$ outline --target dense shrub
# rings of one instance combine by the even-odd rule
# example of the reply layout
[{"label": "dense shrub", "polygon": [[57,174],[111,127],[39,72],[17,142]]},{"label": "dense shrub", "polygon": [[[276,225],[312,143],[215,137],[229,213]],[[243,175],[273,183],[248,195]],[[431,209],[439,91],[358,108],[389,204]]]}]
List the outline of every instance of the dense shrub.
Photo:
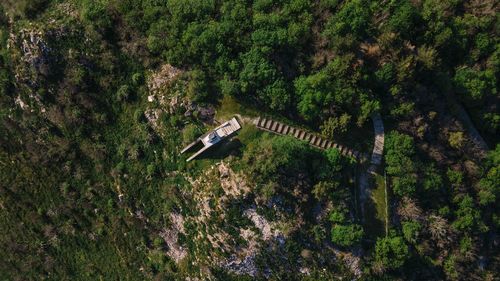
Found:
[{"label": "dense shrub", "polygon": [[393,236],[391,237],[386,237],[377,239],[375,250],[375,257],[377,261],[382,263],[383,266],[389,269],[397,269],[402,267],[408,259],[410,255],[408,247],[401,236]]}]

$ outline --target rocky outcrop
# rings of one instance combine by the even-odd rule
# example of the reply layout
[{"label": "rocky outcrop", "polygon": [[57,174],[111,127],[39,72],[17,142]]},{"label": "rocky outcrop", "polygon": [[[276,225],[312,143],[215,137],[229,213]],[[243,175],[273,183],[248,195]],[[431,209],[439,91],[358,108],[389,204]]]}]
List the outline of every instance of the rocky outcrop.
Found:
[{"label": "rocky outcrop", "polygon": [[167,254],[171,258],[178,263],[187,256],[187,252],[185,248],[178,244],[178,237],[179,233],[185,234],[184,223],[184,219],[182,215],[174,213],[170,213],[170,219],[172,223],[170,228],[163,229],[159,234],[164,240],[168,247]]},{"label": "rocky outcrop", "polygon": [[187,117],[195,116],[200,120],[208,124],[214,124],[215,108],[211,105],[201,105],[190,100],[186,95],[187,82],[184,78],[184,71],[169,64],[165,64],[156,71],[149,73],[147,81],[148,93],[147,100],[150,103],[149,108],[145,111],[145,115],[149,123],[155,131],[161,135],[157,122],[159,117],[163,113],[171,115],[181,113]]},{"label": "rocky outcrop", "polygon": [[180,76],[183,72],[182,70],[173,66],[169,64],[164,64],[158,71],[151,73],[147,82],[148,88],[151,94],[155,95],[160,94],[160,92],[165,90],[165,88],[169,86],[174,80]]}]

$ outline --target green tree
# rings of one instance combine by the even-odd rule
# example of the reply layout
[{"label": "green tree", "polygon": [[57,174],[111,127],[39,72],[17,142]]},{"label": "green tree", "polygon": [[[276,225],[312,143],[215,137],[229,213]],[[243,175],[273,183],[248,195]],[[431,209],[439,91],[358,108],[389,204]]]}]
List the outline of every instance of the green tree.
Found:
[{"label": "green tree", "polygon": [[332,242],[338,245],[345,247],[349,247],[354,245],[360,243],[362,238],[364,234],[363,230],[361,226],[357,224],[350,224],[346,225],[337,225],[333,226],[331,232],[331,236]]},{"label": "green tree", "polygon": [[438,172],[434,165],[431,165],[424,168],[424,178],[422,183],[424,190],[431,191],[437,191],[441,189],[443,185],[443,181],[441,176]]},{"label": "green tree", "polygon": [[455,200],[458,204],[458,208],[456,212],[456,220],[451,224],[454,228],[460,231],[472,232],[474,231],[483,232],[487,230],[487,228],[482,221],[481,216],[481,211],[475,206],[473,198],[469,195],[463,195],[463,196],[455,198]]},{"label": "green tree", "polygon": [[328,138],[335,139],[340,135],[342,135],[347,132],[348,126],[352,117],[349,114],[345,113],[338,117],[331,117],[321,125],[321,131],[324,136]]},{"label": "green tree", "polygon": [[499,197],[500,193],[500,144],[497,144],[495,150],[489,152],[487,159],[484,164],[485,168],[485,173],[479,183],[480,190],[478,194],[479,198],[479,203],[484,206],[484,205],[488,205],[496,203]]},{"label": "green tree", "polygon": [[338,186],[338,182],[330,182],[320,181],[320,182],[314,185],[312,191],[312,192],[314,196],[317,200],[324,200],[330,198],[332,194]]},{"label": "green tree", "polygon": [[399,1],[393,2],[396,6],[390,17],[388,21],[388,28],[392,31],[398,33],[405,38],[412,38],[411,36],[415,34],[415,26],[419,20],[419,16],[418,11],[415,6],[414,7],[410,1]]},{"label": "green tree", "polygon": [[346,216],[344,212],[339,210],[333,210],[329,215],[329,221],[330,221],[335,224],[342,224],[346,222]]},{"label": "green tree", "polygon": [[449,278],[453,280],[457,280],[459,277],[460,276],[458,271],[457,268],[457,260],[456,256],[452,255],[451,255],[445,260],[444,265],[444,270],[446,274]]},{"label": "green tree", "polygon": [[389,175],[393,176],[392,182],[392,186],[395,193],[400,196],[410,196],[415,194],[417,181],[416,174],[416,166],[413,159],[415,153],[413,140],[410,136],[396,132],[392,132],[386,137],[385,148],[386,153],[385,157],[386,163],[386,170]]},{"label": "green tree", "polygon": [[331,171],[340,172],[344,164],[344,157],[337,148],[330,148],[325,151],[326,156],[330,167],[329,167]]},{"label": "green tree", "polygon": [[300,100],[298,104],[298,110],[301,115],[307,120],[312,120],[317,118],[320,114],[322,108],[325,104],[328,97],[327,93],[330,86],[330,79],[326,73],[327,72],[321,72],[307,77],[303,76],[296,79],[294,83],[295,89],[298,95]]},{"label": "green tree", "polygon": [[415,244],[417,243],[422,227],[421,223],[420,223],[416,221],[404,221],[406,222],[402,222],[402,230],[404,238],[410,243]]},{"label": "green tree", "polygon": [[370,18],[370,11],[368,2],[364,0],[347,1],[328,21],[325,28],[324,34],[335,40],[335,39],[340,40],[339,37],[343,37],[350,34],[356,38],[360,39],[368,33]]},{"label": "green tree", "polygon": [[465,67],[464,67],[457,70],[453,79],[454,84],[457,91],[466,101],[476,101],[485,98],[485,97],[495,95],[497,92],[497,84],[496,77],[493,71],[490,70],[480,71]]},{"label": "green tree", "polygon": [[152,164],[148,164],[146,168],[147,174],[148,176],[152,176],[156,173],[157,169],[155,164],[151,163]]},{"label": "green tree", "polygon": [[271,182],[278,184],[283,180],[289,176],[294,176],[305,171],[309,171],[312,165],[311,161],[312,149],[304,142],[299,141],[291,137],[275,137],[269,136],[252,143],[251,143],[243,156],[243,160],[254,179],[257,183],[264,184]]},{"label": "green tree", "polygon": [[324,111],[329,111],[334,108],[339,110],[338,114],[352,110],[352,104],[360,95],[359,87],[357,86],[360,74],[357,69],[352,69],[353,57],[349,55],[336,57],[330,63],[320,71],[307,76],[301,76],[294,81],[295,90],[298,96],[298,101],[297,108],[300,114],[307,120],[313,121],[319,119]]},{"label": "green tree", "polygon": [[319,243],[323,241],[327,236],[327,234],[325,228],[320,225],[316,225],[312,227],[311,231],[315,241]]},{"label": "green tree", "polygon": [[451,132],[449,135],[448,141],[451,147],[456,149],[460,149],[464,146],[465,140],[464,133],[460,131],[456,132]]},{"label": "green tree", "polygon": [[399,236],[394,236],[392,237],[388,237],[378,238],[375,247],[375,257],[376,261],[380,262],[383,266],[389,269],[397,269],[403,266],[410,256],[409,250],[403,238]]},{"label": "green tree", "polygon": [[101,0],[93,1],[95,0],[86,0],[81,2],[83,7],[81,15],[83,19],[88,23],[93,25],[99,29],[106,31],[110,29],[112,24],[112,20],[110,14],[109,16],[108,10],[107,1]]},{"label": "green tree", "polygon": [[194,70],[189,72],[189,80],[187,88],[187,93],[190,100],[195,101],[202,101],[207,99],[209,95],[208,92],[209,87],[208,82],[208,78],[206,74],[201,70]]},{"label": "green tree", "polygon": [[239,75],[239,80],[241,92],[244,94],[254,94],[264,103],[273,109],[282,110],[288,106],[290,101],[290,96],[286,90],[284,82],[273,64],[266,58],[265,54],[255,48],[243,55],[242,65],[243,63],[243,68]]},{"label": "green tree", "polygon": [[410,196],[415,195],[417,186],[417,179],[415,175],[413,174],[407,174],[409,175],[404,175],[397,177],[394,178],[392,182],[392,186],[394,193],[402,197],[405,196]]},{"label": "green tree", "polygon": [[132,75],[132,80],[133,86],[137,87],[141,85],[144,81],[144,75],[142,73],[138,72]]}]

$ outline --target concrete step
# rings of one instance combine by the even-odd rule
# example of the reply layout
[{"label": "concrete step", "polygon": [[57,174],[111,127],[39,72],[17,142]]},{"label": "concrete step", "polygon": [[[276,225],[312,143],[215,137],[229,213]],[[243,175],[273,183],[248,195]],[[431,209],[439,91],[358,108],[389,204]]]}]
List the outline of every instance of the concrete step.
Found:
[{"label": "concrete step", "polygon": [[267,122],[267,119],[266,118],[262,118],[259,120],[258,127],[263,127],[266,122]]},{"label": "concrete step", "polygon": [[344,147],[340,145],[337,145],[337,148],[341,154],[344,153]]},{"label": "concrete step", "polygon": [[277,126],[276,130],[280,135],[282,132],[283,128],[283,124],[282,124],[278,122],[278,126]]},{"label": "concrete step", "polygon": [[269,128],[272,122],[272,120],[267,120],[264,126],[262,126],[266,129],[270,129]]},{"label": "concrete step", "polygon": [[302,130],[296,129],[294,133],[294,137],[299,138],[300,140],[300,135],[304,132],[300,131]]},{"label": "concrete step", "polygon": [[[290,126],[274,120],[259,117],[256,121],[257,127],[266,130],[270,131],[277,134],[288,135],[292,136],[300,140],[308,142],[311,145],[321,149],[327,149],[334,148],[338,149],[341,154],[344,155],[356,158],[357,160],[362,161],[368,156],[366,155],[333,142],[327,139],[314,134],[308,132],[301,129]],[[378,157],[375,159],[370,159],[372,160],[379,161]]]},{"label": "concrete step", "polygon": [[317,140],[317,137],[313,135],[310,139],[310,143],[313,145],[315,145],[315,141]]},{"label": "concrete step", "polygon": [[327,141],[325,139],[321,139],[319,146],[322,148],[325,148],[326,146]]},{"label": "concrete step", "polygon": [[283,128],[283,129],[282,133],[286,135],[286,133],[287,135],[290,128],[288,125],[284,125]]},{"label": "concrete step", "polygon": [[299,139],[304,140],[305,134],[307,134],[303,131],[300,131],[299,135]]},{"label": "concrete step", "polygon": [[310,137],[309,133],[305,132],[304,133],[301,139],[305,141],[308,141],[309,139],[309,135]]},{"label": "concrete step", "polygon": [[277,128],[278,124],[277,122],[273,122],[272,127],[271,125],[271,130],[277,132]]},{"label": "concrete step", "polygon": [[253,120],[255,121],[253,121],[256,126],[259,126],[260,120],[261,122],[261,117],[259,116],[260,117],[256,117],[258,118]]},{"label": "concrete step", "polygon": [[323,142],[321,146],[322,146],[322,148],[326,149],[328,144],[328,140],[324,139],[323,138]]}]

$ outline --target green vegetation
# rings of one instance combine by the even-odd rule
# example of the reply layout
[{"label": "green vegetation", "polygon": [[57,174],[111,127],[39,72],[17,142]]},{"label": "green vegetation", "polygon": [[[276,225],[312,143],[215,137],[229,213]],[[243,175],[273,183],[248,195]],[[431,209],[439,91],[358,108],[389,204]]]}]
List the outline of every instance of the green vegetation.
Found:
[{"label": "green vegetation", "polygon": [[347,225],[336,225],[332,228],[331,232],[332,240],[335,244],[346,247],[351,246],[360,242],[363,236],[363,230],[361,226],[356,224],[349,224]]},{"label": "green vegetation", "polygon": [[415,174],[416,170],[413,157],[415,153],[413,140],[410,136],[398,133],[399,132],[393,132],[388,135],[385,146],[386,151],[386,170],[389,175],[393,176],[393,182],[392,182],[394,193],[400,196],[411,196],[415,194],[416,190],[416,178]]},{"label": "green vegetation", "polygon": [[387,235],[386,230],[386,224],[389,224],[390,217],[388,217],[388,209],[389,207],[386,202],[386,198],[390,203],[390,198],[385,196],[390,196],[386,192],[384,177],[381,175],[375,175],[374,182],[371,186],[375,187],[371,191],[371,201],[368,202],[365,207],[365,215],[364,213],[366,233],[369,237],[374,239],[379,236]]},{"label": "green vegetation", "polygon": [[378,239],[375,247],[375,257],[376,261],[381,263],[384,268],[391,269],[396,269],[402,267],[409,258],[409,250],[402,237],[398,236],[392,237],[386,237]]},{"label": "green vegetation", "polygon": [[495,150],[491,151],[484,166],[485,166],[485,176],[480,180],[479,184],[480,190],[478,194],[479,198],[479,203],[482,205],[496,204],[496,203],[500,196],[500,185],[498,184],[500,181],[500,145],[497,145]]},{"label": "green vegetation", "polygon": [[[420,1],[330,0],[188,0],[5,0],[0,2],[0,238],[0,280],[331,280],[335,279],[398,280],[497,280],[500,266],[499,250],[495,243],[500,229],[499,197],[500,145],[499,91],[500,59],[497,6],[495,1],[424,0]],[[388,203],[382,176],[370,176],[374,204],[359,215],[356,196],[357,171],[367,168],[343,156],[337,149],[321,151],[291,137],[269,135],[249,124],[252,117],[270,117],[310,130],[363,153],[372,151],[373,134],[371,114],[380,112],[385,126],[384,162],[376,170],[387,174]],[[244,125],[239,134],[219,144],[195,161],[187,162],[181,148],[218,124],[237,114]],[[479,133],[491,150],[478,145]],[[389,231],[381,231],[387,221]]]}]

